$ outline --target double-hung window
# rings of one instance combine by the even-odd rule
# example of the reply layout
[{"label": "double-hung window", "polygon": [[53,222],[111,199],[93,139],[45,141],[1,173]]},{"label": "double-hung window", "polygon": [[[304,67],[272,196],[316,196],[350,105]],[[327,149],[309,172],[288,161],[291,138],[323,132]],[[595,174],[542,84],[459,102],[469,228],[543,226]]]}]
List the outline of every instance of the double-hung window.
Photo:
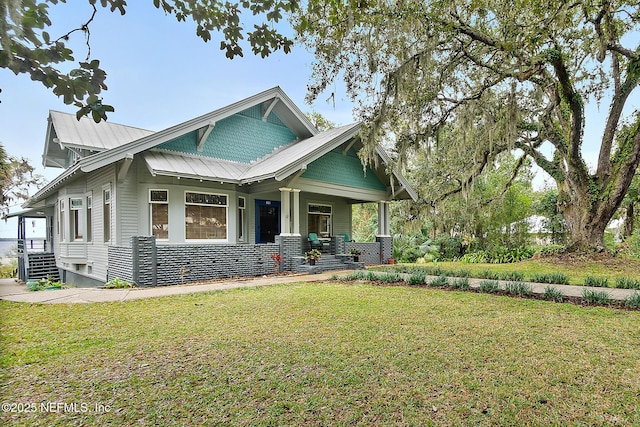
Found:
[{"label": "double-hung window", "polygon": [[93,196],[89,195],[86,198],[87,207],[86,208],[86,213],[87,217],[86,222],[86,238],[87,242],[91,242],[92,240],[93,231],[92,229],[93,225],[92,220],[92,197]]},{"label": "double-hung window", "polygon": [[83,203],[83,198],[69,198],[70,214],[70,237],[72,241],[81,241],[84,239],[85,219],[85,213]]},{"label": "double-hung window", "polygon": [[104,242],[109,242],[111,239],[111,189],[104,189],[103,192],[103,234]]},{"label": "double-hung window", "polygon": [[169,213],[168,190],[161,190],[151,189],[149,192],[150,214],[151,220],[151,235],[155,236],[158,239],[169,239]]},{"label": "double-hung window", "polygon": [[239,197],[238,200],[238,241],[245,241],[246,232],[245,229],[246,228],[245,221],[245,197]]}]

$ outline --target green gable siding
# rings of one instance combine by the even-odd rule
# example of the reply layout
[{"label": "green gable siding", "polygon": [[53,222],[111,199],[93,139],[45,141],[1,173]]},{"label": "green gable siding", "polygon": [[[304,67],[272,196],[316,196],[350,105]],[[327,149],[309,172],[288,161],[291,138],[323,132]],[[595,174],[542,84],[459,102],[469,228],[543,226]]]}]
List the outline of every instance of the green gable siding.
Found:
[{"label": "green gable siding", "polygon": [[331,151],[315,161],[309,164],[306,171],[301,176],[301,177],[330,183],[368,189],[387,191],[386,185],[382,182],[371,168],[367,166],[365,175],[360,159],[351,153],[348,155],[343,155],[341,151]]},{"label": "green gable siding", "polygon": [[173,151],[245,163],[249,163],[273,152],[274,149],[290,143],[296,139],[296,135],[280,121],[276,114],[272,112],[266,122],[262,122],[260,114],[261,110],[260,106],[257,106],[219,121],[218,121],[204,144],[202,153],[197,151],[197,131],[189,133],[159,145],[157,148]]}]

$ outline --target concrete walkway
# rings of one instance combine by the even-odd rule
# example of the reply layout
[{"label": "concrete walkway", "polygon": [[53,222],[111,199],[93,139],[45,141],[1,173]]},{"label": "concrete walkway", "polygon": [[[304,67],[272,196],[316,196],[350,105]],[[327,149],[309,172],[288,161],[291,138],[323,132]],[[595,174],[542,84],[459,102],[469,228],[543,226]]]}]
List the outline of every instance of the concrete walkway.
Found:
[{"label": "concrete walkway", "polygon": [[87,288],[72,288],[56,290],[30,291],[26,289],[26,285],[18,283],[15,279],[0,279],[0,299],[16,302],[39,303],[77,303],[110,302],[124,301],[145,298],[159,297],[238,288],[263,286],[287,283],[321,281],[327,280],[335,274],[344,275],[351,271],[332,271],[319,274],[301,274],[277,276],[268,276],[244,278],[233,278],[201,284],[191,284],[145,288],[117,289]]},{"label": "concrete walkway", "polygon": [[[566,285],[546,284],[525,282],[532,287],[531,288],[534,295],[540,295],[544,294],[547,287],[555,288],[567,297],[582,297],[583,291],[585,290],[602,291],[606,292],[613,301],[623,301],[628,297],[638,291],[631,289],[606,288],[598,287],[593,287],[573,285]],[[487,279],[477,279],[469,278],[470,289],[480,289],[480,283]],[[510,282],[498,280],[501,290],[505,290],[505,285]]]},{"label": "concrete walkway", "polygon": [[[31,292],[27,290],[25,285],[19,283],[14,279],[0,279],[0,299],[17,302],[38,303],[81,303],[126,301],[142,298],[149,298],[237,288],[264,286],[300,282],[326,281],[335,275],[342,277],[352,273],[352,269],[343,271],[332,271],[319,274],[301,274],[278,276],[267,276],[251,278],[234,278],[202,284],[193,284],[146,288],[120,289],[78,288]],[[534,294],[543,294],[547,286],[557,289],[564,295],[570,297],[581,297],[584,289],[588,289],[607,292],[611,299],[615,301],[621,301],[640,291],[634,290],[610,288],[599,288],[569,285],[553,285],[534,283],[528,283],[531,287]],[[469,284],[472,289],[479,289],[482,279],[469,278]],[[503,291],[507,282],[499,281],[500,287]],[[432,281],[436,276],[430,276]]]}]

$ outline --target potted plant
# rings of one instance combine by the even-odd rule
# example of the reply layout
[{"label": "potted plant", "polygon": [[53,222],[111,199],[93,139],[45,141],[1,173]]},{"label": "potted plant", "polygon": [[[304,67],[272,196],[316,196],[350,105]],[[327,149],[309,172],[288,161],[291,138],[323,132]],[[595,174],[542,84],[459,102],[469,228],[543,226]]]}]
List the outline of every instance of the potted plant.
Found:
[{"label": "potted plant", "polygon": [[309,264],[310,265],[315,265],[316,261],[320,260],[321,256],[321,252],[317,249],[313,249],[305,253],[305,259]]},{"label": "potted plant", "polygon": [[359,249],[355,248],[350,248],[349,253],[353,258],[354,263],[355,262],[359,262],[359,257],[362,253],[363,252]]}]

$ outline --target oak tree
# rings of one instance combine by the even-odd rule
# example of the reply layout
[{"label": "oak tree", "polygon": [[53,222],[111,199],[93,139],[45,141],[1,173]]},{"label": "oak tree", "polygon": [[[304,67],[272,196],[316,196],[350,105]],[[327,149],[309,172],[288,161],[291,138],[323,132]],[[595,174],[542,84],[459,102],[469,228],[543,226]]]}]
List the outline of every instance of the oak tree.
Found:
[{"label": "oak tree", "polygon": [[[359,103],[359,112],[367,125],[364,140],[371,144],[393,136],[400,164],[408,164],[417,150],[435,156],[458,153],[463,179],[446,180],[430,195],[431,200],[463,190],[491,164],[499,153],[509,151],[531,159],[554,179],[558,189],[558,206],[570,230],[569,250],[602,250],[604,229],[624,198],[640,160],[640,116],[637,111],[630,112],[627,104],[640,82],[640,49],[637,35],[640,22],[640,5],[632,0],[590,0],[571,2],[560,0],[437,0],[433,1],[411,0],[384,1],[378,0],[314,0],[298,13],[294,23],[302,41],[315,53],[310,100],[342,76],[349,94]],[[608,102],[608,113],[601,135],[585,135],[585,105],[589,102]],[[599,140],[599,155],[595,169],[588,168],[583,151],[586,138]]]},{"label": "oak tree", "polygon": [[[71,28],[57,35],[51,32],[52,23],[49,13],[49,8],[67,0],[0,0],[0,67],[8,69],[17,74],[28,74],[32,80],[40,82],[63,100],[65,104],[72,104],[78,107],[78,118],[89,114],[97,122],[107,119],[107,113],[114,111],[113,106],[104,104],[99,96],[107,87],[105,82],[107,74],[100,66],[100,59],[90,58],[91,26],[99,8],[124,15],[127,10],[127,0],[86,0],[91,7],[93,12],[79,28]],[[179,21],[193,20],[196,25],[196,35],[206,42],[216,38],[220,38],[220,48],[229,59],[244,55],[242,41],[245,37],[253,53],[265,57],[281,48],[286,54],[290,51],[293,41],[279,32],[274,25],[282,19],[284,13],[292,12],[298,5],[298,0],[243,0],[238,3],[220,0],[148,0],[155,8],[175,17]],[[76,61],[74,53],[67,42],[78,33],[84,36],[87,47],[87,58],[77,61],[78,66],[66,74],[59,65]],[[246,29],[242,21],[243,13],[256,16],[255,20],[262,21]]]}]

